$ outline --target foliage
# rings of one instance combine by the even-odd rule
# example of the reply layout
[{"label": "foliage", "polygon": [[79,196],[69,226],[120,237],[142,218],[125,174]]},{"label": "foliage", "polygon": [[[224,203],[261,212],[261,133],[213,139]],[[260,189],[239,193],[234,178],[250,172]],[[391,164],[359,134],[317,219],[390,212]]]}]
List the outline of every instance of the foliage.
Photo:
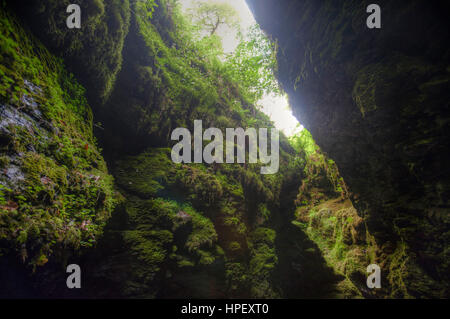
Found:
[{"label": "foliage", "polygon": [[340,176],[338,168],[335,162],[327,157],[320,149],[313,139],[309,131],[304,130],[289,138],[290,143],[300,156],[304,156],[305,160],[305,165],[303,169],[304,177],[295,203],[308,209],[326,199],[337,195],[343,198],[348,197],[348,192],[347,187],[342,177]]},{"label": "foliage", "polygon": [[274,71],[276,67],[276,53],[275,46],[260,29],[259,25],[255,24],[249,28],[249,32],[245,37],[240,35],[241,40],[234,52],[228,55],[222,69],[224,74],[229,77],[231,81],[238,83],[243,90],[243,94],[246,94],[253,103],[257,102],[266,94],[280,94],[280,89],[274,75]]},{"label": "foliage", "polygon": [[303,151],[308,156],[309,156],[315,153],[319,148],[316,144],[311,134],[308,130],[304,129],[297,134],[289,138],[291,145],[295,148],[297,152]]},{"label": "foliage", "polygon": [[[135,227],[151,230],[169,230],[173,236],[173,242],[167,244],[162,262],[157,261],[158,269],[148,276],[153,284],[157,278],[164,277],[167,269],[172,273],[185,269],[215,271],[215,276],[219,276],[218,256],[214,253],[219,244],[224,253],[225,264],[226,294],[230,296],[249,296],[251,283],[261,282],[261,287],[252,293],[256,296],[276,296],[272,289],[272,275],[277,259],[272,236],[268,236],[268,241],[252,244],[249,237],[257,223],[270,224],[281,190],[282,176],[263,176],[259,174],[260,164],[234,165],[174,164],[170,159],[170,150],[148,147],[137,155],[127,156],[117,162],[115,176],[127,200],[125,205]],[[134,51],[130,51],[127,64],[118,80],[119,86],[113,94],[107,107],[115,110],[116,118],[124,119],[124,124],[138,138],[146,137],[155,144],[171,146],[167,139],[173,127],[190,127],[193,119],[203,119],[203,125],[221,128],[232,127],[274,127],[269,119],[254,106],[244,84],[238,79],[232,79],[231,67],[245,68],[244,63],[256,68],[260,57],[251,61],[250,55],[259,50],[257,41],[262,40],[262,35],[240,51],[246,51],[246,60],[237,61],[233,67],[220,59],[222,52],[213,36],[198,37],[196,28],[181,13],[178,6],[162,0],[150,20],[136,7],[136,34],[132,34]],[[285,139],[285,143],[282,147],[281,162],[288,166],[294,153]],[[145,268],[139,266],[137,273],[145,273]],[[174,214],[186,219],[173,218]],[[298,166],[290,165],[292,171]],[[123,111],[125,101],[128,107]],[[128,225],[122,231],[128,231]]]},{"label": "foliage", "polygon": [[239,31],[240,28],[239,23],[240,21],[239,16],[235,9],[230,5],[226,3],[212,3],[206,2],[196,1],[194,7],[190,11],[190,16],[193,21],[195,25],[198,29],[206,32],[210,36],[215,35],[219,28],[223,27],[227,27],[234,30]]},{"label": "foliage", "polygon": [[158,4],[154,1],[156,0],[147,0],[145,1],[140,1],[136,3],[136,7],[140,10],[138,11],[145,13],[145,18],[147,19],[151,19],[155,10],[158,6]]}]

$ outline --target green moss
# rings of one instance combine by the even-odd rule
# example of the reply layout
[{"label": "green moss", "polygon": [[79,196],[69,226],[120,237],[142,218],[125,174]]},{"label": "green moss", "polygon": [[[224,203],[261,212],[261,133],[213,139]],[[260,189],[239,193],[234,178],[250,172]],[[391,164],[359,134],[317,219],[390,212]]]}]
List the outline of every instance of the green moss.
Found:
[{"label": "green moss", "polygon": [[3,169],[7,167],[8,166],[10,161],[8,156],[0,156],[0,169]]},{"label": "green moss", "polygon": [[223,258],[223,251],[217,245],[217,233],[211,220],[201,214],[188,204],[182,204],[172,200],[161,198],[144,199],[130,195],[124,205],[127,218],[127,225],[122,225],[119,232],[122,236],[125,249],[124,253],[129,259],[130,270],[126,277],[128,277],[126,286],[131,289],[133,283],[143,283],[146,291],[152,290],[158,279],[162,277],[167,272],[176,273],[185,268],[212,267],[218,258]]},{"label": "green moss", "polygon": [[[17,251],[23,260],[40,267],[51,257],[53,252],[66,247],[78,248],[95,244],[116,202],[112,176],[108,175],[106,167],[92,134],[92,114],[84,96],[85,91],[65,69],[60,60],[51,55],[40,43],[21,28],[14,17],[5,10],[0,12],[1,25],[0,68],[3,75],[0,79],[0,94],[2,102],[6,102],[13,106],[16,116],[24,120],[8,125],[7,130],[12,146],[1,150],[13,158],[11,164],[19,167],[24,178],[16,180],[5,175],[0,175],[1,182],[12,187],[9,192],[3,192],[3,198],[0,219],[0,238],[4,244],[4,251]],[[9,164],[3,160],[4,166]]]},{"label": "green moss", "polygon": [[135,157],[128,157],[117,164],[118,168],[115,172],[115,175],[120,186],[127,190],[144,198],[155,197],[163,191],[167,185],[177,166],[173,164],[170,158],[170,149],[151,149]]},{"label": "green moss", "polygon": [[387,279],[389,283],[390,293],[390,298],[404,298],[408,299],[413,298],[419,298],[424,295],[429,295],[437,297],[442,294],[444,290],[435,289],[434,280],[423,271],[416,261],[410,257],[415,255],[404,242],[402,242],[397,244],[397,246],[392,254],[388,256],[389,268]]},{"label": "green moss", "polygon": [[[68,32],[66,28],[58,30],[60,21],[52,16],[64,3],[37,1],[35,24],[49,24],[35,31],[46,44],[64,57],[68,67],[78,66],[75,75],[88,87],[89,101],[103,101],[113,92],[104,108],[96,110],[96,115],[106,113],[109,122],[105,124],[106,142],[114,152],[116,140],[108,135],[120,134],[125,144],[135,140],[136,148],[131,151],[122,145],[116,146],[125,156],[113,165],[117,184],[125,197],[115,219],[108,225],[106,238],[115,240],[102,246],[113,246],[104,261],[111,273],[120,268],[119,282],[121,294],[156,297],[159,287],[169,287],[180,273],[214,272],[217,279],[224,271],[229,285],[225,292],[229,296],[277,297],[272,279],[278,260],[275,248],[276,230],[257,226],[277,220],[283,176],[262,176],[258,173],[262,164],[234,165],[173,164],[170,157],[170,149],[150,147],[155,145],[170,146],[168,140],[174,127],[189,127],[193,119],[202,119],[205,126],[226,127],[273,127],[272,122],[239,93],[239,85],[224,77],[218,60],[198,56],[197,51],[176,27],[177,8],[162,0],[157,11],[153,12],[153,2],[133,2],[133,10],[127,10],[128,1],[81,1],[86,23],[83,33]],[[15,125],[9,128],[13,140],[7,151],[22,155],[3,165],[18,165],[25,176],[19,188],[0,188],[2,214],[0,218],[0,240],[36,265],[43,265],[58,248],[89,246],[96,242],[114,205],[113,184],[92,133],[92,115],[84,89],[56,58],[9,17],[5,17],[2,45],[0,90],[2,99],[21,111],[23,96],[32,98],[42,115],[37,122],[29,115],[30,127]],[[132,32],[128,36],[127,61],[117,80],[118,85],[111,91],[120,66],[122,40],[128,24],[126,10],[134,13]],[[281,167],[290,165],[292,152],[286,138],[282,136]],[[292,165],[288,167],[294,172],[299,167]]]},{"label": "green moss", "polygon": [[237,251],[241,249],[241,245],[237,242],[231,242],[229,245],[229,250],[233,251]]},{"label": "green moss", "polygon": [[245,265],[241,263],[237,262],[228,262],[226,265],[225,274],[228,284],[228,289],[231,295],[239,295],[245,292],[248,286],[248,277]]},{"label": "green moss", "polygon": [[180,268],[189,267],[193,267],[197,264],[193,261],[188,259],[183,258],[181,259],[177,262],[177,266]]},{"label": "green moss", "polygon": [[82,24],[83,32],[74,32],[66,27],[66,9],[71,1],[43,1],[39,0],[32,3],[23,4],[21,0],[15,4],[22,15],[26,15],[25,22],[29,24],[31,30],[49,47],[56,53],[64,58],[71,71],[75,73],[85,86],[90,88],[90,95],[98,101],[105,101],[111,92],[122,63],[122,52],[125,38],[128,32],[130,16],[129,0],[123,1],[116,0],[106,1],[102,0],[90,1],[83,0],[78,2],[82,12]]},{"label": "green moss", "polygon": [[275,240],[276,232],[272,229],[259,227],[251,235],[251,239],[252,243],[256,244],[263,243],[269,244],[273,244]]},{"label": "green moss", "polygon": [[207,218],[198,213],[194,209],[184,206],[183,210],[192,216],[193,229],[186,242],[186,246],[189,251],[197,251],[200,247],[212,248],[217,240],[217,234],[213,224],[210,219]]},{"label": "green moss", "polygon": [[[125,158],[118,163],[115,177],[131,202],[126,206],[137,206],[131,210],[127,208],[136,224],[149,229],[161,229],[163,221],[172,226],[177,251],[170,254],[175,266],[192,267],[206,266],[211,267],[222,258],[226,259],[226,275],[229,285],[227,294],[234,295],[248,291],[249,235],[254,220],[264,220],[269,223],[281,189],[282,178],[259,175],[260,165],[212,165],[194,164],[178,165],[171,162],[169,150],[149,148],[137,155]],[[133,42],[128,55],[129,62],[122,71],[118,80],[120,84],[107,104],[108,109],[114,110],[117,127],[124,128],[139,139],[147,138],[158,145],[170,145],[168,138],[174,127],[191,127],[194,119],[202,119],[204,127],[217,127],[223,129],[227,127],[247,127],[251,124],[257,127],[273,127],[268,118],[263,116],[239,94],[235,84],[228,82],[212,60],[200,57],[197,50],[173,23],[179,8],[168,5],[166,1],[161,1],[151,20],[146,19],[140,8],[136,7],[136,27],[129,36]],[[155,206],[155,200],[172,201],[169,218],[161,218],[161,212],[165,212],[165,208],[151,208],[150,214],[148,206]],[[217,252],[217,241],[223,249],[221,254]],[[288,154],[283,154],[284,162],[289,163]],[[185,219],[173,219],[179,212]],[[265,279],[265,284],[271,285],[270,279]],[[163,262],[164,267],[170,267],[167,262]],[[274,243],[270,244],[274,255]],[[177,24],[183,24],[181,17]]]},{"label": "green moss", "polygon": [[212,253],[207,251],[199,250],[198,251],[198,255],[200,256],[199,265],[209,265],[213,263],[216,259],[216,256]]},{"label": "green moss", "polygon": [[147,231],[141,230],[132,230],[123,232],[124,242],[131,248],[131,255],[135,256],[141,262],[145,263],[145,271],[149,273],[160,271],[160,265],[165,259],[167,255],[167,248],[168,244],[172,243],[173,237],[172,233],[166,230],[151,230]]},{"label": "green moss", "polygon": [[187,165],[183,165],[180,170],[178,170],[175,176],[175,184],[179,190],[185,194],[187,200],[191,202],[198,207],[209,207],[217,203],[218,199],[222,198],[223,192],[223,187],[213,174],[207,172],[203,169],[198,169]]},{"label": "green moss", "polygon": [[272,274],[278,262],[278,258],[275,251],[274,240],[275,242],[276,232],[272,229],[260,227],[253,231],[250,237],[250,256],[251,258],[249,264],[249,279],[251,288],[250,293],[253,298],[275,298],[279,295],[274,290],[274,286],[271,281],[272,279]]},{"label": "green moss", "polygon": [[338,199],[325,202],[306,212],[302,210],[298,211],[297,218],[302,221],[295,220],[291,223],[304,230],[310,239],[317,244],[327,263],[338,274],[343,275],[345,279],[338,284],[337,288],[342,297],[351,298],[361,297],[361,293],[357,287],[365,284],[366,272],[367,265],[376,262],[376,255],[371,253],[377,250],[376,243],[372,241],[370,235],[364,233],[366,228],[361,227],[362,219],[357,215],[356,211],[349,202],[342,202]]}]

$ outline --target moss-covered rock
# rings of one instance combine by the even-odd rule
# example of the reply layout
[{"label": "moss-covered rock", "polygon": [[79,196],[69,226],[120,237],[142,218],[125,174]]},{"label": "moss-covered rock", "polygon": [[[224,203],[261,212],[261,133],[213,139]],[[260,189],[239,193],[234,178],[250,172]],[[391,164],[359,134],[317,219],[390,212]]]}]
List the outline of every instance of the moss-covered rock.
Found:
[{"label": "moss-covered rock", "polygon": [[66,250],[93,246],[97,241],[116,201],[112,178],[109,174],[92,132],[92,113],[84,95],[84,89],[65,69],[61,60],[50,54],[40,42],[23,29],[13,15],[2,9],[0,13],[1,24],[0,85],[0,131],[2,167],[0,174],[0,228],[1,254],[18,255],[22,261],[35,267],[44,265],[53,255],[60,256]]},{"label": "moss-covered rock", "polygon": [[91,103],[99,104],[105,101],[113,89],[117,75],[122,66],[122,53],[124,40],[128,32],[130,16],[130,10],[129,1],[112,0],[78,1],[77,3],[81,9],[81,29],[68,29],[65,23],[69,14],[65,10],[72,1],[47,1],[12,1],[10,5],[19,11],[24,23],[29,25],[32,31],[47,47],[53,53],[64,58],[66,64],[71,72],[75,74],[83,85],[88,88],[88,95],[91,99]]},{"label": "moss-covered rock", "polygon": [[[270,229],[258,228],[253,235],[249,235],[249,229],[256,223],[249,218],[258,213],[258,207],[253,211],[253,197],[245,195],[244,189],[248,183],[245,177],[249,173],[238,166],[232,170],[228,165],[218,165],[213,169],[203,164],[174,164],[170,158],[170,149],[160,149],[152,148],[138,155],[125,158],[117,163],[114,175],[126,198],[124,209],[126,222],[115,228],[114,232],[120,232],[125,249],[119,256],[127,256],[126,262],[131,266],[125,287],[121,282],[117,293],[122,296],[159,296],[170,293],[163,288],[182,285],[175,273],[190,271],[194,274],[203,271],[216,280],[222,277],[221,281],[217,282],[223,295],[240,296],[270,297],[276,294],[272,291],[271,272],[276,264],[276,255],[274,247],[275,232]],[[203,297],[208,297],[193,287],[185,287],[187,293]],[[165,245],[159,237],[153,237],[155,232],[165,231],[167,235]],[[142,290],[132,290],[128,293],[129,285],[134,287],[145,278],[144,282],[139,284]],[[235,264],[240,264],[241,275],[236,275],[234,271],[224,269],[235,269]],[[265,286],[250,292],[251,287],[257,282]],[[262,185],[260,175],[252,175],[256,183]],[[269,221],[270,212],[265,204],[264,213]],[[167,288],[173,293],[172,288]]]},{"label": "moss-covered rock", "polygon": [[272,283],[272,274],[277,264],[278,260],[275,248],[275,242],[276,232],[272,229],[259,227],[261,228],[256,228],[250,236],[250,259],[249,266],[250,288],[251,286],[250,295],[253,298],[275,298],[280,297],[279,292],[276,292]]},{"label": "moss-covered rock", "polygon": [[292,223],[299,228],[304,230],[310,239],[316,243],[318,247],[322,252],[329,265],[339,274],[344,276],[344,280],[337,284],[337,289],[343,297],[347,298],[368,297],[373,297],[377,291],[373,292],[365,288],[367,275],[365,270],[369,264],[378,263],[377,254],[378,248],[372,237],[368,234],[363,219],[359,216],[349,200],[338,197],[330,200],[324,200],[317,205],[306,207],[298,206],[296,213],[296,219]]},{"label": "moss-covered rock", "polygon": [[248,0],[258,22],[278,45],[278,78],[288,94],[296,116],[311,133],[318,144],[337,164],[352,194],[352,201],[380,248],[378,261],[383,265],[385,296],[398,297],[448,297],[448,230],[450,173],[449,166],[449,112],[448,103],[450,50],[442,45],[448,37],[447,3],[433,3],[421,0],[405,2],[379,1],[382,12],[382,29],[369,29],[366,25],[366,9],[371,1]]}]

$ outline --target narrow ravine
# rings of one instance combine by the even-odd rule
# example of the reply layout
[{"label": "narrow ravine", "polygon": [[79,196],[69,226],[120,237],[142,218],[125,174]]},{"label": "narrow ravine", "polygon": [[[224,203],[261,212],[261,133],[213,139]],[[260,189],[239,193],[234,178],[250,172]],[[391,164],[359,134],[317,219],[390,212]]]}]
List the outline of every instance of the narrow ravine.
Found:
[{"label": "narrow ravine", "polygon": [[[66,1],[0,1],[1,38],[0,71],[0,280],[0,298],[260,298],[448,298],[448,169],[444,164],[448,151],[448,71],[449,50],[434,44],[444,42],[445,32],[429,38],[419,29],[414,39],[398,26],[409,12],[423,11],[422,24],[431,23],[431,30],[446,30],[443,16],[422,1],[414,1],[405,8],[387,1],[386,30],[365,30],[365,3],[354,1],[296,1],[248,0],[232,4],[227,1],[119,0],[78,1],[82,15],[81,29],[67,27]],[[66,266],[73,264],[82,268],[83,283],[80,289],[68,288]],[[367,282],[369,264],[380,268],[382,287],[372,288]],[[231,130],[244,132],[243,138],[228,139]],[[268,136],[267,145],[261,144],[265,132]]]}]

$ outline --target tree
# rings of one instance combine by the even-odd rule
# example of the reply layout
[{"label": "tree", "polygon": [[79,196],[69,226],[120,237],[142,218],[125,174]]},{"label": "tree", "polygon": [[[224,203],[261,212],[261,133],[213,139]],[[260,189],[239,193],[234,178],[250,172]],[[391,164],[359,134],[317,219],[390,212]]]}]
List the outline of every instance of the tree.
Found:
[{"label": "tree", "polygon": [[209,37],[215,35],[218,29],[222,26],[226,26],[239,32],[240,26],[239,27],[240,20],[239,16],[237,12],[233,7],[226,3],[214,3],[196,2],[194,8],[190,10],[190,15],[194,23],[198,26],[200,30],[203,30],[208,33]]},{"label": "tree", "polygon": [[278,83],[274,75],[274,70],[276,67],[275,47],[261,30],[257,24],[251,26],[248,33],[245,37],[240,34],[241,40],[236,49],[233,53],[229,54],[225,62],[224,69],[224,73],[230,77],[234,81],[240,84],[241,88],[245,90],[246,95],[255,103],[259,100],[266,94],[279,94],[280,92]]}]

